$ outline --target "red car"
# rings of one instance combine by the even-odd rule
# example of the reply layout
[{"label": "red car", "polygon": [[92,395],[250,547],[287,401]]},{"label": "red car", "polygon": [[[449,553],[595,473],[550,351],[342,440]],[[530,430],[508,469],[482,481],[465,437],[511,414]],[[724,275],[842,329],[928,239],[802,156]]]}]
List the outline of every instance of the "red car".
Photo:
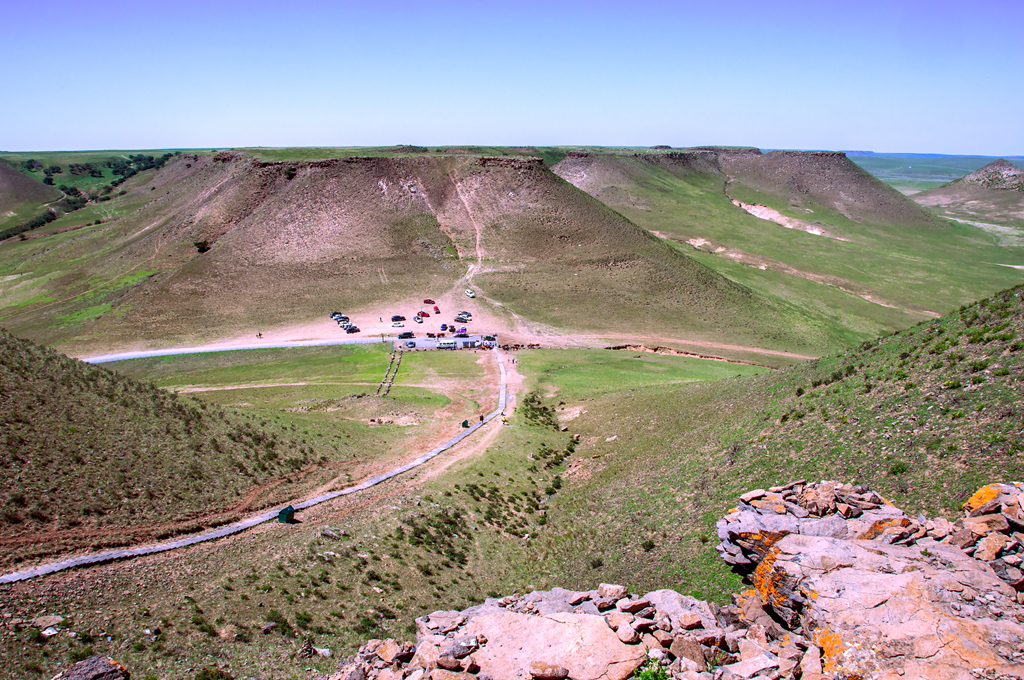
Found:
[{"label": "red car", "polygon": [[418,311],[418,315],[422,317],[428,317],[431,315],[430,314],[424,311],[420,311],[419,313]]},{"label": "red car", "polygon": [[422,302],[425,304],[431,305],[435,304],[435,301],[431,299],[426,299]]},{"label": "red car", "polygon": [[440,312],[439,307],[435,305],[434,308],[434,313],[436,314],[440,314]]}]

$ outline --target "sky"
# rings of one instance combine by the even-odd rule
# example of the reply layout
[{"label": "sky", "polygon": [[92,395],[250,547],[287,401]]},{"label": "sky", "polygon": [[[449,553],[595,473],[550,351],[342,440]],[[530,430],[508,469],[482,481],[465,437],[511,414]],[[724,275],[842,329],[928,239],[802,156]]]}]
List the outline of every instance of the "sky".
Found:
[{"label": "sky", "polygon": [[926,1],[825,0],[698,2],[487,2],[451,1],[324,2],[300,0],[93,2],[6,0],[0,23],[3,51],[0,73],[0,151],[288,146],[465,145],[742,146],[989,155],[1024,155],[1024,5],[1020,0]]}]

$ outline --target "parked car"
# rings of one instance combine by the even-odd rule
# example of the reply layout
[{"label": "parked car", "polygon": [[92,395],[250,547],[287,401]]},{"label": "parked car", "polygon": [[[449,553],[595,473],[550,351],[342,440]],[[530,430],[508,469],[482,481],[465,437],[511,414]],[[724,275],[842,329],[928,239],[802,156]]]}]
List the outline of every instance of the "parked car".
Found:
[{"label": "parked car", "polygon": [[456,316],[454,320],[455,323],[459,324],[464,323],[466,323],[470,320],[465,317],[461,316]]},{"label": "parked car", "polygon": [[396,321],[392,323],[392,327],[404,327],[404,325],[403,323],[399,321]]},{"label": "parked car", "polygon": [[448,326],[446,325],[448,324],[442,323],[440,327],[440,330],[443,331],[447,330]]},{"label": "parked car", "polygon": [[465,334],[467,333],[467,329],[464,327],[460,327],[457,331],[457,333],[461,334]]},{"label": "parked car", "polygon": [[399,315],[395,315],[391,317],[392,322],[401,321],[405,321],[406,317]]},{"label": "parked car", "polygon": [[356,326],[352,326],[347,329],[346,328],[346,333],[349,334],[359,333],[360,329]]},{"label": "parked car", "polygon": [[339,312],[335,312],[337,311],[329,313],[330,318],[335,318],[343,315]]},{"label": "parked car", "polygon": [[427,335],[426,333],[427,338],[434,338],[437,336],[433,333],[428,332]]},{"label": "parked car", "polygon": [[416,346],[416,342],[414,341],[407,341],[405,344],[406,347],[411,348],[415,348]]},{"label": "parked car", "polygon": [[407,339],[415,337],[414,333],[410,331],[405,331],[407,332],[403,332],[398,335],[398,339],[402,340],[403,339]]},{"label": "parked car", "polygon": [[454,337],[459,338],[465,338],[470,337],[465,332],[456,333]]},{"label": "parked car", "polygon": [[475,298],[475,292],[471,289],[466,289],[465,293],[467,297],[474,298]]},{"label": "parked car", "polygon": [[471,317],[472,313],[468,311],[464,310],[461,310],[457,312],[458,315],[463,316]]},{"label": "parked car", "polygon": [[435,304],[435,301],[431,299],[424,299],[423,302],[425,304],[431,305]]},{"label": "parked car", "polygon": [[421,323],[422,325],[423,321],[422,318],[419,316],[415,316],[413,320],[417,323]]},{"label": "parked car", "polygon": [[434,309],[434,313],[439,315],[440,313],[439,307],[436,304],[433,309]]},{"label": "parked car", "polygon": [[430,315],[429,313],[424,311],[420,311],[419,313],[418,311],[418,316],[425,317],[429,317]]}]

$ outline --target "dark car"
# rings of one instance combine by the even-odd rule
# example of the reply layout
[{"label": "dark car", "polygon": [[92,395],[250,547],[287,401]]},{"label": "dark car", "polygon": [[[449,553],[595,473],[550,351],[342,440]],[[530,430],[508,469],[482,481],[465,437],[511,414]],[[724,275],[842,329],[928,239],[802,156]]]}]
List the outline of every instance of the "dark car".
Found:
[{"label": "dark car", "polygon": [[353,326],[346,329],[346,333],[349,334],[359,333],[360,329],[355,326]]},{"label": "dark car", "polygon": [[438,306],[436,304],[434,307],[434,313],[436,314],[440,314],[440,311]]},{"label": "dark car", "polygon": [[435,301],[431,299],[426,299],[422,302],[425,304],[431,305],[435,304]]},{"label": "dark car", "polygon": [[407,339],[414,338],[415,336],[413,332],[408,331],[399,334],[397,339]]},{"label": "dark car", "polygon": [[459,324],[467,323],[471,320],[467,318],[462,316],[457,316],[454,320],[455,324]]},{"label": "dark car", "polygon": [[399,315],[395,315],[391,317],[392,322],[402,321],[406,321],[406,317]]},{"label": "dark car", "polygon": [[440,330],[443,331],[447,330],[448,326],[446,325],[448,324],[442,323],[440,327]]},{"label": "dark car", "polygon": [[465,338],[469,337],[467,333],[461,332],[463,333],[458,333],[453,337],[460,338]]}]

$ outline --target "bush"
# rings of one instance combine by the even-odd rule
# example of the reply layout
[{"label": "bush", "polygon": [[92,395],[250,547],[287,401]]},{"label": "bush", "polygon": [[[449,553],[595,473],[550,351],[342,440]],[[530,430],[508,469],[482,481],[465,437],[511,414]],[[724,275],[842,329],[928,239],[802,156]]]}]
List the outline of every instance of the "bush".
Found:
[{"label": "bush", "polygon": [[229,673],[220,669],[203,668],[195,676],[195,680],[234,680],[234,677]]}]

